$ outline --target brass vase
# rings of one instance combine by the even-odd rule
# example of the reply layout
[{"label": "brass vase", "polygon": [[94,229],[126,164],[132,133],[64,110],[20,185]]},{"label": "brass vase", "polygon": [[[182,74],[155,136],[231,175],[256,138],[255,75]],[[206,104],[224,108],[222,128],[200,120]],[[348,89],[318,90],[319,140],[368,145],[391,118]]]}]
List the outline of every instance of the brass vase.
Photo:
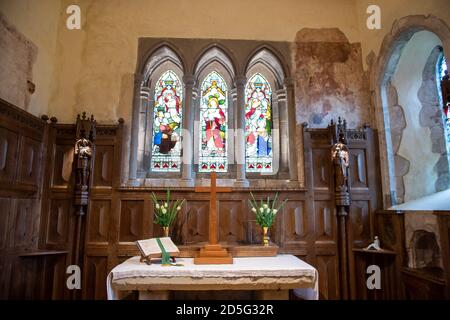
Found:
[{"label": "brass vase", "polygon": [[267,227],[263,227],[263,242],[264,246],[269,246],[269,242],[268,231],[269,228]]},{"label": "brass vase", "polygon": [[169,237],[169,227],[167,226],[163,226],[163,233],[164,237]]}]

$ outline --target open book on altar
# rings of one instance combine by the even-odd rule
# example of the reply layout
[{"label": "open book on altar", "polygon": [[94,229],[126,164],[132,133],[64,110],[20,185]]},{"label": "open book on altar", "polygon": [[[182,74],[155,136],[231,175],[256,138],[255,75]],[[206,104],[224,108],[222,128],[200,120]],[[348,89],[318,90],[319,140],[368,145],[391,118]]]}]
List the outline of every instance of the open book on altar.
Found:
[{"label": "open book on altar", "polygon": [[170,237],[164,237],[160,238],[154,238],[143,240],[139,240],[135,242],[141,254],[141,261],[145,261],[150,264],[152,258],[163,258],[164,254],[170,256],[173,261],[176,259],[173,259],[181,254],[178,248],[173,242]]}]

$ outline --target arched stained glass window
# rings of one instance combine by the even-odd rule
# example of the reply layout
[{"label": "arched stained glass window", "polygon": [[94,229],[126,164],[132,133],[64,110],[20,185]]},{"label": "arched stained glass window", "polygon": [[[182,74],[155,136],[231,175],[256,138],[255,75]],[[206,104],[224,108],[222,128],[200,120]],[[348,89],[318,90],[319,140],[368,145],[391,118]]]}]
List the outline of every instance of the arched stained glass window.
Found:
[{"label": "arched stained glass window", "polygon": [[245,124],[246,146],[246,172],[273,172],[272,139],[272,93],[269,82],[260,74],[256,72],[249,80],[246,87],[245,96],[246,105],[245,108]]},{"label": "arched stained glass window", "polygon": [[[444,79],[445,78],[447,73],[447,80],[448,78],[448,65],[447,67],[445,56],[442,56],[438,64],[438,69],[439,83],[442,85]],[[444,114],[446,118],[446,126],[447,140],[449,148],[450,148],[450,103],[445,104],[443,107]],[[444,102],[444,104],[446,100],[444,96],[444,88],[441,87],[442,93],[442,98]]]},{"label": "arched stained glass window", "polygon": [[181,81],[176,74],[172,70],[168,70],[159,78],[155,86],[153,120],[153,128],[152,151],[151,165],[152,171],[159,172],[179,172],[181,161],[181,142],[182,110],[182,99],[183,89]]},{"label": "arched stained glass window", "polygon": [[442,57],[439,64],[438,69],[440,70],[438,70],[441,81],[442,79],[445,75],[445,71],[448,71],[448,66],[447,68],[446,60],[444,56],[442,56]]},{"label": "arched stained glass window", "polygon": [[223,172],[227,172],[227,146],[228,116],[227,112],[228,107],[227,88],[226,84],[222,76],[218,72],[214,71],[206,76],[201,86],[200,124],[201,124],[199,166],[199,172],[211,172],[209,171]]}]

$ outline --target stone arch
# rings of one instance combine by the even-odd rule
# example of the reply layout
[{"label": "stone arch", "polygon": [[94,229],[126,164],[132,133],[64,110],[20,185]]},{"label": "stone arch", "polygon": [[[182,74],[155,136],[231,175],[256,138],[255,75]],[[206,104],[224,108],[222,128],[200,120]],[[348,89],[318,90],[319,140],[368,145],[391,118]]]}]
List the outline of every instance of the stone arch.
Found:
[{"label": "stone arch", "polygon": [[152,120],[154,103],[153,99],[155,87],[155,83],[165,71],[171,69],[176,74],[179,79],[183,79],[185,65],[178,50],[171,44],[167,42],[162,42],[152,48],[145,56],[141,64],[137,66],[137,72],[135,76],[135,90],[132,119],[129,174],[130,180],[138,182],[136,179],[142,179],[150,176],[155,177],[162,174],[166,177],[180,177],[182,172],[164,173],[150,173],[151,149],[151,141],[153,133]]},{"label": "stone arch", "polygon": [[232,79],[234,79],[236,75],[236,69],[234,60],[232,56],[228,53],[226,49],[221,46],[217,44],[213,44],[204,49],[201,53],[195,60],[194,68],[193,73],[197,81],[201,73],[210,65],[215,62],[221,65],[227,72]]},{"label": "stone arch", "polygon": [[275,77],[277,86],[273,89],[282,89],[285,81],[285,78],[289,77],[289,68],[282,62],[281,55],[277,53],[274,49],[267,46],[268,45],[263,45],[254,50],[249,56],[246,61],[245,65],[244,74],[248,73],[248,72],[254,65],[261,64],[268,68]]},{"label": "stone arch", "polygon": [[[256,74],[261,74],[268,82],[272,91],[272,123],[273,127],[272,132],[272,164],[274,171],[280,173],[277,175],[272,175],[268,173],[263,174],[267,178],[281,177],[286,178],[288,169],[288,154],[287,143],[283,145],[280,141],[287,142],[288,136],[286,113],[280,113],[280,106],[285,106],[286,92],[284,89],[284,72],[279,62],[276,57],[260,50],[253,57],[249,62],[244,74],[247,81],[245,87],[246,88],[251,77]],[[247,172],[247,177],[252,178],[259,177],[261,173],[253,173]],[[281,127],[280,122],[283,124]]]},{"label": "stone arch", "polygon": [[395,157],[394,146],[392,142],[389,110],[391,85],[391,80],[396,70],[405,47],[414,35],[421,31],[428,31],[436,35],[441,41],[445,53],[450,53],[450,30],[445,22],[434,16],[415,15],[413,16],[408,16],[394,22],[390,33],[386,35],[381,46],[379,55],[373,66],[370,79],[370,84],[373,97],[373,102],[375,106],[375,115],[380,138],[380,154],[382,175],[383,197],[384,206],[389,207],[398,203],[403,202],[402,197],[397,195],[397,191],[402,182],[397,178],[399,173],[395,169],[395,165],[396,161]]},{"label": "stone arch", "polygon": [[[202,94],[201,89],[203,82],[210,73],[215,71],[224,79],[227,89],[227,129],[226,148],[228,163],[226,172],[219,173],[219,178],[233,178],[236,170],[235,165],[233,162],[234,156],[234,139],[232,139],[232,135],[234,128],[234,120],[235,118],[233,102],[233,87],[235,75],[234,70],[234,66],[229,58],[225,59],[226,56],[214,57],[214,53],[218,52],[214,47],[205,52],[205,56],[201,56],[195,68],[194,78],[196,83],[195,91],[197,98],[193,108],[194,116],[194,122],[198,124],[198,127],[194,129],[193,140],[194,144],[193,148],[194,152],[194,164],[197,164],[195,168],[196,176],[200,178],[208,177],[208,173],[201,173],[199,169],[200,160],[200,136],[201,132],[200,125],[200,110],[202,98],[201,95]],[[210,60],[209,53],[213,53],[212,58]],[[207,57],[207,59],[202,59],[203,57]]]},{"label": "stone arch", "polygon": [[159,65],[162,61],[170,60],[178,65],[183,72],[186,72],[186,65],[185,60],[180,50],[176,46],[171,43],[167,41],[163,41],[154,46],[147,52],[143,58],[139,60],[140,62],[136,67],[136,74],[144,75],[146,68],[150,65]]}]

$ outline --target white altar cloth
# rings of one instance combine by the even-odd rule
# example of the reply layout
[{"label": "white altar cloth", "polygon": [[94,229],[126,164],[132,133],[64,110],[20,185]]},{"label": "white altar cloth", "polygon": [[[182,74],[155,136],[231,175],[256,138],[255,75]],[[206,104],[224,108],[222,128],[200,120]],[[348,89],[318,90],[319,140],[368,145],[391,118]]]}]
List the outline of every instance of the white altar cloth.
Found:
[{"label": "white altar cloth", "polygon": [[[234,263],[227,265],[195,265],[192,258],[177,258],[177,262],[184,265],[180,267],[174,266],[164,267],[158,262],[149,265],[139,261],[140,257],[132,257],[114,268],[107,277],[107,295],[110,300],[118,299],[120,290],[128,289],[141,290],[148,288],[152,290],[198,290],[195,285],[209,285],[208,290],[220,290],[221,284],[229,289],[241,290],[245,289],[253,290],[273,288],[277,289],[295,289],[299,288],[312,290],[313,294],[308,294],[310,299],[318,299],[318,273],[315,268],[292,255],[279,255],[274,257],[246,257],[234,258]],[[189,284],[189,289],[184,289]]]}]

